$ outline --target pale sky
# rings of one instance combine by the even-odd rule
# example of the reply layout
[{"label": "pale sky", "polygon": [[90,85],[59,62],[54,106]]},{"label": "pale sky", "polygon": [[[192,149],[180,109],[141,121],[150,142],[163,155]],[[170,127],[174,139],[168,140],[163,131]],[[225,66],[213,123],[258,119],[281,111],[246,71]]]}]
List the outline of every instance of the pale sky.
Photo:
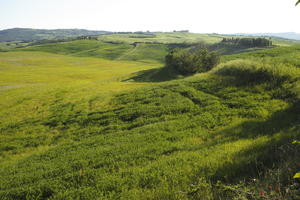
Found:
[{"label": "pale sky", "polygon": [[17,27],[28,28],[54,29],[63,28],[81,28],[95,30],[120,31],[168,31],[188,29],[192,32],[203,33],[233,33],[278,32],[300,32],[300,5],[295,7],[296,0],[147,0],[44,0],[0,0],[0,29],[4,29]]}]

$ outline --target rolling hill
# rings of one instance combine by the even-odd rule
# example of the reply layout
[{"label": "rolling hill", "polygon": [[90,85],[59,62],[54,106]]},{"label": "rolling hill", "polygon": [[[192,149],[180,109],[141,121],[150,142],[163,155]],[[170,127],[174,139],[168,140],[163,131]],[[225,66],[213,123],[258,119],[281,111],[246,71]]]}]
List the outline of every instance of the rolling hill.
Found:
[{"label": "rolling hill", "polygon": [[169,33],[145,38],[129,35],[112,35],[100,36],[98,40],[79,40],[67,42],[36,45],[0,53],[0,199],[152,199],[202,199],[206,200],[219,199],[295,199],[297,191],[292,188],[292,177],[298,170],[300,146],[291,142],[300,139],[300,103],[300,45],[292,45],[242,53],[222,56],[220,65],[209,72],[187,77],[180,76],[164,67],[163,59],[171,44],[200,41],[212,44],[219,41],[222,37],[212,36],[205,36],[181,33]]},{"label": "rolling hill", "polygon": [[247,33],[237,34],[235,35],[253,36],[258,37],[275,37],[287,39],[292,40],[300,40],[300,35],[299,33],[291,32],[286,32],[284,33],[255,33],[251,34]]},{"label": "rolling hill", "polygon": [[12,28],[14,29],[10,29],[2,30],[0,32],[0,42],[21,41],[31,41],[35,40],[52,39],[83,36],[90,35],[98,35],[107,34],[111,32],[105,31],[93,31],[82,29],[57,29],[53,30],[41,29],[17,28]]}]

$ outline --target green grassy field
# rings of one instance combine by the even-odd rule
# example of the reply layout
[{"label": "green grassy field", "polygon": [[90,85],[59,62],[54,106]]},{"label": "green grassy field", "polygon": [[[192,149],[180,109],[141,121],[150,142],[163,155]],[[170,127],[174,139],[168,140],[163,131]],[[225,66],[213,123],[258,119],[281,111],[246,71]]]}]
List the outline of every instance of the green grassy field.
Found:
[{"label": "green grassy field", "polygon": [[115,34],[99,36],[98,38],[100,41],[109,42],[134,43],[132,42],[152,42],[168,44],[169,43],[191,43],[204,42],[210,44],[219,42],[223,39],[221,35],[213,34],[208,34],[186,33],[150,33],[148,34]]},{"label": "green grassy field", "polygon": [[131,45],[126,43],[118,44],[107,43],[99,41],[93,40],[79,40],[75,41],[58,43],[54,43],[39,45],[32,46],[22,49],[22,51],[39,51],[58,54],[67,55],[78,57],[89,57],[102,58],[110,60],[125,60],[132,61],[155,62],[160,62],[160,63],[164,61],[164,57],[167,53],[168,47],[162,44],[143,44]]},{"label": "green grassy field", "polygon": [[13,42],[0,42],[0,52],[4,52],[9,51],[14,49],[23,47],[27,45],[28,45],[28,43],[19,41],[15,41]]},{"label": "green grassy field", "polygon": [[274,37],[275,38],[272,38],[273,43],[276,45],[281,46],[286,46],[299,45],[300,41],[299,43],[299,40],[291,40],[278,38]]},{"label": "green grassy field", "polygon": [[[91,110],[97,109],[98,105],[105,105],[109,100],[112,95],[118,92],[138,87],[145,85],[145,83],[132,83],[119,81],[131,77],[131,74],[142,70],[155,68],[158,65],[150,64],[112,61],[90,58],[79,58],[39,52],[9,52],[7,53],[1,53],[0,57],[1,75],[0,83],[1,99],[1,120],[1,128],[29,120],[40,119],[46,117],[51,113],[49,109],[54,104],[59,101],[63,104],[70,101],[77,102],[75,107],[71,109],[88,112]],[[20,134],[30,138],[35,138],[36,134],[40,135],[40,131],[47,133],[47,130],[41,130],[37,127],[35,128],[31,127],[24,131],[16,131],[17,135],[1,134],[1,144],[9,145],[6,140],[14,141],[14,138],[20,138]],[[32,134],[28,135],[26,131],[30,131]]]},{"label": "green grassy field", "polygon": [[[242,37],[240,36],[235,36],[216,34],[209,34],[189,33],[171,32],[169,33],[155,33],[133,34],[117,34],[103,35],[98,37],[99,40],[105,42],[113,42],[126,43],[130,44],[136,42],[148,42],[168,44],[173,43],[188,43],[186,44],[199,43],[214,44],[222,41],[223,38]],[[294,40],[290,40],[272,37],[271,39],[274,45],[283,46],[287,46],[296,45],[300,43],[299,41]]]},{"label": "green grassy field", "polygon": [[[292,192],[285,192],[293,175],[300,168],[295,164],[299,162],[298,149],[290,143],[295,139],[299,139],[300,87],[300,46],[282,47],[233,55],[223,56],[222,63],[210,72],[187,77],[179,77],[164,68],[162,59],[167,51],[166,46],[159,44],[111,44],[100,41],[82,41],[40,45],[0,54],[0,199],[179,199],[247,199],[250,195],[255,199],[266,199],[258,195],[264,189],[269,198],[292,199]],[[280,192],[267,190],[270,185],[280,187]],[[115,35],[101,37],[108,40]],[[187,33],[187,38],[195,39]],[[256,182],[250,182],[255,178]]]},{"label": "green grassy field", "polygon": [[[120,60],[150,62],[157,61],[155,62],[164,63],[164,58],[170,48],[174,48],[176,45],[186,45],[191,46],[188,48],[197,48],[197,44],[202,43],[200,44],[208,45],[210,49],[218,51],[221,54],[235,54],[245,52],[261,50],[262,48],[229,47],[222,45],[216,45],[225,37],[230,37],[214,34],[205,34],[183,33],[150,33],[146,34],[115,34],[99,36],[98,40],[77,40],[64,42],[48,43],[37,45],[33,45],[23,48],[13,48],[16,46],[14,45],[7,46],[6,43],[0,43],[0,50],[5,51],[13,50],[32,51],[38,51],[80,57],[92,57],[113,60]],[[288,40],[282,40],[277,38],[273,38],[273,44],[281,46],[290,46],[297,43],[296,41]]]}]

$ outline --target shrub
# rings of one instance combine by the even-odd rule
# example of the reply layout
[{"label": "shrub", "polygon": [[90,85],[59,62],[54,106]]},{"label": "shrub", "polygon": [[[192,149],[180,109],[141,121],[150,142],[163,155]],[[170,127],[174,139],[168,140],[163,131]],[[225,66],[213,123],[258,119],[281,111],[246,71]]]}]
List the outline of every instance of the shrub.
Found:
[{"label": "shrub", "polygon": [[180,73],[184,75],[189,75],[201,72],[206,72],[213,68],[214,67],[219,63],[219,56],[215,53],[217,52],[210,52],[206,49],[205,48],[194,51],[190,51],[181,49],[175,49],[170,52],[166,57],[166,66],[169,67],[173,68]]}]

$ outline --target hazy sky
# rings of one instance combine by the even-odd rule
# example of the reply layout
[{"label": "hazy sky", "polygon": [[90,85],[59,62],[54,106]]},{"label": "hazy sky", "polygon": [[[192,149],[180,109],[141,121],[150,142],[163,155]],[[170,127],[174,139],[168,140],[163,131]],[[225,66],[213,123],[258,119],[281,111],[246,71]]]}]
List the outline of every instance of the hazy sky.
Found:
[{"label": "hazy sky", "polygon": [[32,28],[45,28],[49,29],[62,28],[81,28],[97,30],[120,31],[167,31],[187,29],[193,32],[206,33],[210,33],[215,32],[219,33],[270,32],[300,32],[300,5],[295,7],[296,0],[147,0],[45,0],[0,0],[0,29],[4,29],[17,27]]}]

